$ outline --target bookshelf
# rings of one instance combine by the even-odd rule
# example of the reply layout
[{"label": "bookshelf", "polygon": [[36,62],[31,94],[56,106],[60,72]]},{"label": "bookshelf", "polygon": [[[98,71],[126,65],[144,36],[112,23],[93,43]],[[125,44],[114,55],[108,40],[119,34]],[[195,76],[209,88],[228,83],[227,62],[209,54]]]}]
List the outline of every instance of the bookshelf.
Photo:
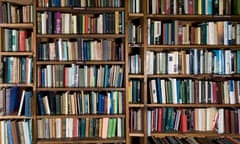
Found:
[{"label": "bookshelf", "polygon": [[1,143],[15,143],[19,142],[24,143],[30,143],[32,140],[32,136],[31,131],[33,124],[33,120],[32,101],[34,93],[34,69],[33,60],[35,51],[34,30],[33,3],[31,0],[27,1],[4,1],[0,0],[0,32],[1,36],[0,43],[0,74],[1,72],[0,81],[0,110],[0,119],[1,127],[0,131],[1,135]]},{"label": "bookshelf", "polygon": [[96,1],[69,1],[65,3],[61,1],[38,1],[35,9],[36,17],[35,21],[37,50],[36,61],[36,99],[37,103],[35,124],[36,128],[35,133],[35,138],[38,143],[128,143],[126,136],[126,110],[126,79],[126,64],[125,60],[126,44],[125,15],[126,11],[125,6],[125,0],[117,0],[107,1],[100,0]]},{"label": "bookshelf", "polygon": [[240,16],[238,0],[104,0],[20,0],[0,0],[0,133],[0,143],[14,143],[18,140],[22,143],[138,143],[144,144],[159,141],[180,141],[184,139],[189,142],[200,141],[207,137],[205,141],[209,140],[220,141],[224,138],[233,141],[239,139],[240,91]]},{"label": "bookshelf", "polygon": [[[147,0],[145,18],[145,25],[146,29],[145,33],[147,33],[145,49],[146,68],[145,75],[147,87],[143,91],[147,91],[146,100],[147,100],[146,109],[147,121],[145,121],[147,134],[143,142],[152,141],[148,139],[152,136],[154,140],[160,141],[165,140],[175,142],[179,140],[178,138],[197,137],[222,137],[226,135],[233,137],[239,137],[238,122],[235,118],[238,117],[239,103],[237,98],[239,95],[239,73],[238,69],[239,65],[238,54],[239,48],[239,32],[237,32],[239,28],[239,12],[233,8],[239,3],[233,0],[227,1],[216,0],[210,1],[194,1],[190,0],[186,1],[179,1]],[[195,143],[191,140],[190,143]]]}]

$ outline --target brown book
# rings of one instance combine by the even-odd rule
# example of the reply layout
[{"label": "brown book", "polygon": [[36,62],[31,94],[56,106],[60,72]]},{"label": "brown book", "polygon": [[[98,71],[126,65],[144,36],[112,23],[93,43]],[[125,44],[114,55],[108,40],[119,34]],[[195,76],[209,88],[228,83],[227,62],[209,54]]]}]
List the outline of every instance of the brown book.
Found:
[{"label": "brown book", "polygon": [[20,135],[17,131],[17,125],[15,120],[11,121],[11,127],[12,131],[13,141],[14,144],[18,144],[20,140]]},{"label": "brown book", "polygon": [[229,109],[224,109],[224,124],[225,128],[224,126],[225,132],[226,133],[230,133],[230,118]]}]

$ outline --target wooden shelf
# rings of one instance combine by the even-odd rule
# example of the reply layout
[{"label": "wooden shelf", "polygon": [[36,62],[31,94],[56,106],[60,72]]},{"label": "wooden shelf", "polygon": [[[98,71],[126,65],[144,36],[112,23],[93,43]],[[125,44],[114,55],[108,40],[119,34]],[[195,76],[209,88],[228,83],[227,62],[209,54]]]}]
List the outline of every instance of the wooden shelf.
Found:
[{"label": "wooden shelf", "polygon": [[8,23],[0,23],[0,27],[9,28],[24,29],[22,28],[27,29],[33,29],[33,24],[31,23],[13,23],[15,24],[11,23],[12,24]]},{"label": "wooden shelf", "polygon": [[0,116],[0,120],[7,120],[11,119],[15,120],[19,120],[32,119],[32,117],[21,116],[15,115],[3,115],[5,116]]},{"label": "wooden shelf", "polygon": [[160,137],[171,136],[183,137],[187,137],[191,136],[194,137],[202,137],[211,136],[209,137],[215,136],[213,137],[217,136],[221,136],[222,135],[215,132],[185,132],[187,133],[179,132],[164,132],[158,133],[158,132],[156,133],[152,132],[152,136]]},{"label": "wooden shelf", "polygon": [[180,108],[178,107],[183,108],[207,108],[211,107],[222,108],[230,108],[235,107],[240,108],[240,104],[147,104],[147,107],[151,108],[160,107],[171,107]]},{"label": "wooden shelf", "polygon": [[55,139],[51,138],[53,139],[38,139],[38,144],[45,144],[43,143],[50,144],[48,143],[54,144],[58,144],[65,143],[63,144],[72,143],[70,144],[75,143],[97,143],[95,142],[102,143],[124,143],[126,142],[125,138],[109,138],[105,139],[95,138],[83,138],[85,139],[77,138],[67,138]]},{"label": "wooden shelf", "polygon": [[70,88],[37,88],[37,91],[40,91],[38,92],[43,91],[125,91],[125,88],[109,88],[111,87],[105,88],[99,88],[101,87],[97,88],[72,88],[68,87]]},{"label": "wooden shelf", "polygon": [[144,104],[135,104],[129,103],[128,106],[130,108],[144,108]]},{"label": "wooden shelf", "polygon": [[63,38],[63,39],[76,38],[76,39],[79,38],[87,38],[91,39],[92,37],[92,39],[101,38],[103,39],[110,38],[114,39],[119,38],[123,38],[126,36],[123,34],[37,34],[36,37],[39,38],[52,38],[56,39]]},{"label": "wooden shelf", "polygon": [[183,78],[196,79],[217,79],[219,81],[227,79],[240,78],[240,74],[195,74],[197,75],[193,74],[150,74],[146,77],[151,78],[178,78],[185,79]]},{"label": "wooden shelf", "polygon": [[84,8],[78,7],[48,7],[44,8],[42,7],[38,7],[37,6],[36,11],[58,11],[62,12],[77,13],[81,12],[83,14],[99,13],[106,12],[122,11],[124,11],[124,8],[115,8],[107,7],[103,8],[99,7],[93,8],[88,7]]},{"label": "wooden shelf", "polygon": [[143,79],[145,76],[142,74],[128,74],[129,79],[130,78],[134,78]]},{"label": "wooden shelf", "polygon": [[143,132],[130,132],[129,135],[131,137],[144,137],[144,136]]},{"label": "wooden shelf", "polygon": [[72,64],[87,65],[107,65],[105,64],[113,65],[117,65],[115,64],[121,65],[125,64],[125,61],[37,61],[36,64],[39,65],[44,65],[57,64],[61,64],[65,65]]},{"label": "wooden shelf", "polygon": [[240,17],[239,15],[157,15],[149,14],[148,13],[147,18],[159,19],[164,20],[174,20],[191,21],[199,22],[208,21],[218,21],[222,20],[221,21],[225,20],[234,21],[239,21]]},{"label": "wooden shelf", "polygon": [[32,0],[1,0],[2,2],[6,2],[13,3],[21,5],[28,5],[33,3]]},{"label": "wooden shelf", "polygon": [[15,87],[13,86],[22,87],[28,87],[32,88],[35,86],[32,84],[23,84],[17,83],[15,84],[11,83],[13,84],[9,83],[0,83],[0,87]]},{"label": "wooden shelf", "polygon": [[231,49],[236,50],[240,48],[240,45],[148,45],[147,48],[149,50],[158,51],[162,51],[162,50],[166,51],[179,50],[183,50],[196,48],[197,49]]},{"label": "wooden shelf", "polygon": [[53,119],[60,118],[106,118],[104,117],[111,118],[125,118],[125,115],[123,114],[83,114],[73,115],[67,114],[69,115],[42,115],[44,116],[38,115],[35,117],[38,119],[44,119],[49,118]]},{"label": "wooden shelf", "polygon": [[1,52],[0,55],[3,56],[33,56],[33,52]]}]

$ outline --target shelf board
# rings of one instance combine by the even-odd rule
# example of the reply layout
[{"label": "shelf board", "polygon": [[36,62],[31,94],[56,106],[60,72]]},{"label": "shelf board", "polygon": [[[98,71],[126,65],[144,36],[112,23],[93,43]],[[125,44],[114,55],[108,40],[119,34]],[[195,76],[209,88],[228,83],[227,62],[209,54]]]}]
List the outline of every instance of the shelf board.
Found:
[{"label": "shelf board", "polygon": [[126,143],[126,142],[125,138],[109,138],[105,139],[97,138],[83,138],[85,139],[77,138],[65,138],[55,139],[51,138],[53,139],[37,139],[38,142],[36,143],[43,143],[50,144],[48,143],[54,144],[58,144],[65,143],[63,144],[70,143],[96,143],[96,142],[101,143]]},{"label": "shelf board", "polygon": [[240,78],[240,74],[148,74],[147,77],[150,78],[182,78],[197,79],[216,79],[216,77],[219,81],[224,80],[227,78]]},{"label": "shelf board", "polygon": [[144,75],[142,74],[128,74],[128,78],[136,78],[143,79],[144,77]]},{"label": "shelf board", "polygon": [[82,87],[76,88],[72,88],[68,87],[70,88],[37,88],[37,91],[125,91],[125,88],[111,88],[107,87],[109,88],[103,88],[101,87],[97,88],[99,87],[95,88],[90,88],[92,87],[84,88],[83,87],[81,88]]},{"label": "shelf board", "polygon": [[193,49],[193,48],[200,49],[236,49],[236,50],[240,48],[240,45],[195,45],[192,44],[188,45],[148,45],[147,48],[148,46],[147,50],[160,51],[165,50],[163,51],[170,50],[168,51],[173,50],[178,50]]},{"label": "shelf board", "polygon": [[52,119],[61,118],[106,118],[104,117],[111,118],[125,118],[125,115],[123,114],[78,114],[74,115],[68,114],[66,115],[42,115],[44,116],[39,115],[35,116],[38,118],[36,119],[41,119],[52,118],[50,119],[54,118]]},{"label": "shelf board", "polygon": [[2,115],[4,116],[0,116],[0,120],[5,120],[12,119],[16,120],[27,119],[31,119],[32,117],[21,116],[15,115]]},{"label": "shelf board", "polygon": [[128,106],[130,108],[143,108],[144,106],[144,104],[135,104],[129,103]]},{"label": "shelf board", "polygon": [[131,20],[142,18],[144,17],[144,14],[142,13],[129,13],[128,15],[128,19]]},{"label": "shelf board", "polygon": [[178,132],[175,131],[171,132],[153,132],[152,131],[151,136],[158,137],[174,136],[179,137],[221,137],[228,136],[240,138],[240,135],[238,134],[220,134],[216,132],[212,131],[203,131],[205,132],[201,131],[185,132]]},{"label": "shelf board", "polygon": [[129,43],[128,46],[130,48],[142,48],[144,45],[145,44],[139,43]]},{"label": "shelf board", "polygon": [[111,12],[118,11],[124,11],[125,9],[121,7],[116,8],[106,7],[94,7],[96,8],[92,7],[93,8],[89,7],[84,8],[78,7],[38,7],[37,6],[36,11],[56,11],[65,12],[74,13],[78,13],[78,12],[90,14],[93,13]]},{"label": "shelf board", "polygon": [[180,108],[178,107],[185,108],[196,108],[209,107],[224,108],[236,107],[240,107],[240,104],[147,104],[148,109],[149,108],[162,107],[171,107]]},{"label": "shelf board", "polygon": [[144,133],[142,132],[130,132],[129,135],[131,137],[144,137]]},{"label": "shelf board", "polygon": [[111,65],[115,64],[114,65],[118,64],[121,65],[125,64],[125,61],[37,61],[36,64],[39,65],[43,65],[56,64],[60,64],[64,65],[73,64],[86,65],[84,64],[91,65],[97,65],[95,64],[100,65],[104,65],[108,64]]},{"label": "shelf board", "polygon": [[13,3],[21,5],[27,5],[32,4],[32,0],[1,0],[1,2],[6,2]]},{"label": "shelf board", "polygon": [[153,14],[149,14],[148,13],[147,18],[150,18],[162,20],[174,20],[191,21],[196,21],[194,22],[198,21],[200,22],[207,21],[211,21],[226,20],[235,21],[239,21],[240,17],[239,15],[163,15],[155,14],[157,15]]},{"label": "shelf board", "polygon": [[90,38],[94,39],[99,38],[105,39],[106,38],[123,38],[126,36],[123,34],[37,34],[36,37],[39,38],[53,38],[57,39],[61,38],[65,39],[64,38],[66,39],[71,38]]},{"label": "shelf board", "polygon": [[34,87],[33,84],[22,84],[18,83],[20,84],[15,83],[17,84],[9,83],[0,83],[0,87],[15,87],[13,86],[22,87],[32,87],[33,88]]},{"label": "shelf board", "polygon": [[33,52],[22,52],[18,51],[20,52],[1,52],[0,55],[5,56],[32,56],[33,54]]},{"label": "shelf board", "polygon": [[31,23],[0,23],[0,27],[8,28],[12,28],[21,29],[19,28],[32,29],[33,28],[33,24]]}]

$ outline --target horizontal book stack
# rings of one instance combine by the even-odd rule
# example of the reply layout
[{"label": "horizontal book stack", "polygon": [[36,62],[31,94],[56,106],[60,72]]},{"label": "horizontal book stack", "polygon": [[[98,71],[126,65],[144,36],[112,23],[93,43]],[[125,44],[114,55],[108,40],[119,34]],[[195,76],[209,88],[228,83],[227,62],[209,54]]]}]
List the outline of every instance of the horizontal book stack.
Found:
[{"label": "horizontal book stack", "polygon": [[212,132],[230,134],[228,133],[235,134],[239,134],[239,124],[238,117],[240,113],[238,112],[240,112],[238,108],[173,108],[169,107],[167,108],[163,107],[161,108],[157,108],[149,109],[148,112],[148,134],[151,135],[151,133],[158,132]]},{"label": "horizontal book stack", "polygon": [[189,23],[185,21],[173,20],[175,21],[164,21],[148,19],[148,44],[178,45],[186,44],[207,45],[239,45],[240,43],[240,32],[239,34],[240,24],[238,23],[234,23],[231,21],[212,21],[200,23]]},{"label": "horizontal book stack", "polygon": [[148,13],[153,14],[163,14],[170,15],[168,14],[180,15],[184,14],[185,15],[223,15],[240,14],[240,12],[236,9],[240,4],[238,0],[225,0],[227,1],[219,0],[149,0],[147,9]]},{"label": "horizontal book stack", "polygon": [[192,48],[192,49],[181,50],[177,51],[160,51],[162,52],[147,51],[146,55],[147,57],[146,61],[147,63],[147,73],[150,74],[206,74],[239,74],[240,72],[240,62],[239,64],[240,56],[240,50],[220,50],[222,49],[210,50],[197,49]]},{"label": "horizontal book stack", "polygon": [[110,118],[104,117],[106,118],[65,118],[47,119],[49,118],[43,119],[38,119],[37,121],[38,131],[38,135],[37,135],[39,139],[48,138],[100,138],[104,139],[109,138],[121,138],[125,136],[125,129],[124,127],[125,123],[123,118]]},{"label": "horizontal book stack", "polygon": [[109,60],[113,60],[120,61],[124,60],[123,45],[117,38],[116,40],[106,39],[97,40],[91,39],[78,39],[69,41],[69,40],[58,39],[56,42],[51,42],[47,43],[43,42],[39,44],[38,49],[38,59],[41,60],[50,60],[71,61],[79,61],[104,60],[108,61]]},{"label": "horizontal book stack", "polygon": [[79,15],[70,13],[61,12],[47,11],[49,12],[44,11],[46,12],[38,12],[37,15],[37,21],[38,31],[36,31],[40,34],[98,34],[106,33],[111,34],[124,34],[124,11],[106,12],[97,15],[83,14]]},{"label": "horizontal book stack", "polygon": [[121,114],[123,113],[123,109],[122,105],[124,104],[122,100],[123,98],[122,92],[115,91],[107,92],[86,92],[83,91],[79,92],[44,92],[38,93],[37,99],[38,99],[39,114],[42,115],[48,115],[53,114],[57,115],[62,114],[76,115],[87,114]]},{"label": "horizontal book stack", "polygon": [[33,6],[31,5],[19,5],[7,2],[0,2],[0,23],[32,23],[34,21]]}]

